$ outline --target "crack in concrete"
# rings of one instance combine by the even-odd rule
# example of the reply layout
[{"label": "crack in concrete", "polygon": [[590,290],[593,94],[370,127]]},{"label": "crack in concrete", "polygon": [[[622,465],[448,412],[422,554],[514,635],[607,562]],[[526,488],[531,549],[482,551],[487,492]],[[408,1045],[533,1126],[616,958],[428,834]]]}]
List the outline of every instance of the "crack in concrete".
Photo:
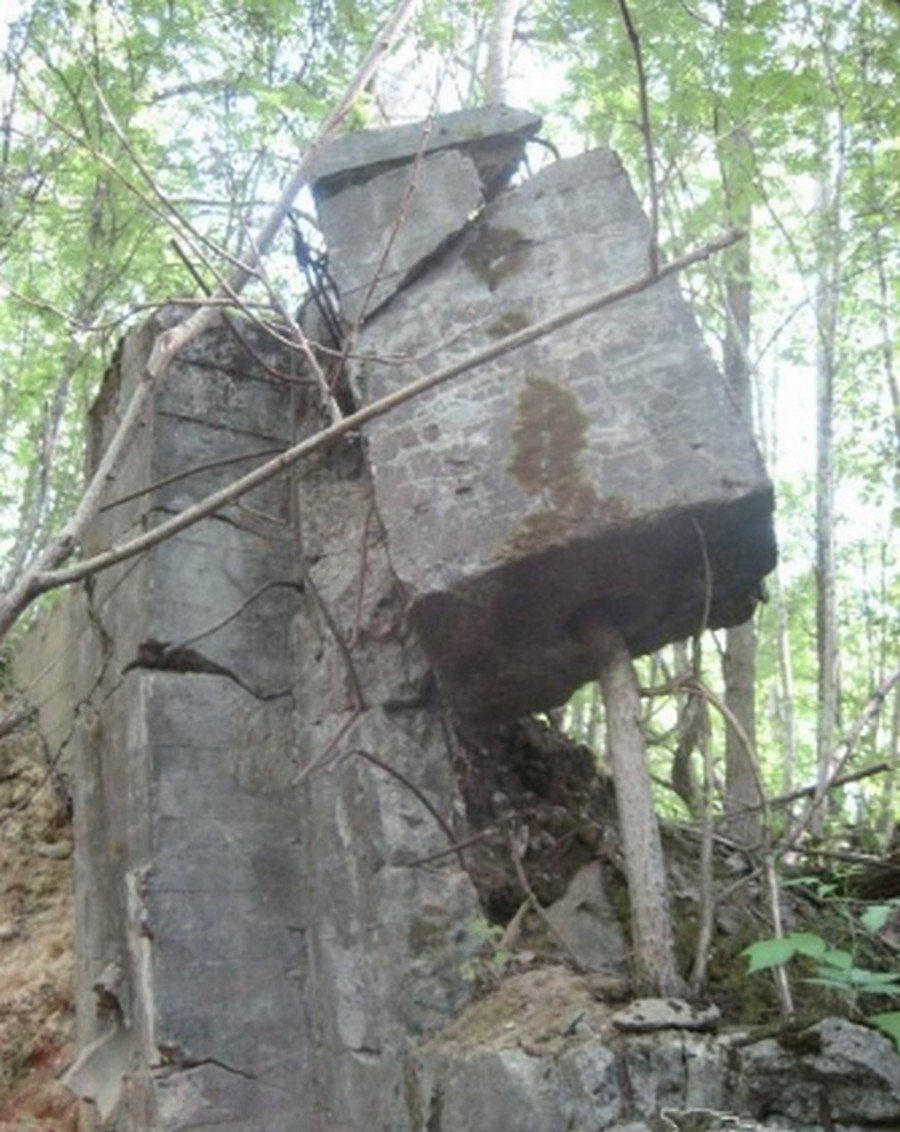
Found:
[{"label": "crack in concrete", "polygon": [[147,670],[218,676],[230,680],[258,701],[267,702],[290,695],[290,688],[266,693],[252,687],[233,671],[192,648],[175,645],[151,637],[139,644],[137,656],[122,669],[123,676],[131,671],[142,669]]},{"label": "crack in concrete", "polygon": [[161,1044],[157,1046],[161,1060],[154,1068],[164,1071],[167,1076],[211,1067],[216,1068],[230,1075],[253,1083],[261,1087],[293,1097],[303,1095],[297,1091],[275,1083],[258,1073],[232,1065],[216,1057],[197,1058],[187,1054],[177,1045]]}]

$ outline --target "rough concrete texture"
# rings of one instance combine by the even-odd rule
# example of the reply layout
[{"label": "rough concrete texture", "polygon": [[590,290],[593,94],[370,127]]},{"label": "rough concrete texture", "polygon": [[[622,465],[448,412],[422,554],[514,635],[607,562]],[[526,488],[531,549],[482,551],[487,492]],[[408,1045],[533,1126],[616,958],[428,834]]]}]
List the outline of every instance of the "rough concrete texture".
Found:
[{"label": "rough concrete texture", "polygon": [[[448,150],[461,154],[475,166],[486,200],[505,185],[520,162],[525,141],[537,133],[541,125],[539,116],[503,105],[450,112],[427,122],[398,127],[358,131],[346,135],[330,145],[318,156],[314,168],[314,191],[319,204],[351,185],[363,185],[389,168],[414,162],[421,157]],[[369,233],[369,238],[379,239],[384,233]]]},{"label": "rough concrete texture", "polygon": [[330,269],[340,293],[342,316],[352,326],[367,318],[423,270],[505,184],[521,160],[525,141],[539,129],[540,119],[524,112],[497,106],[486,111],[464,111],[441,117],[430,125],[352,133],[327,149],[318,162],[314,190],[319,206],[320,222],[329,253]]},{"label": "rough concrete texture", "polygon": [[297,751],[301,766],[299,838],[310,863],[308,901],[316,910],[307,928],[310,970],[308,1008],[313,1030],[314,1129],[409,1129],[403,1060],[408,1051],[455,1016],[473,992],[465,967],[480,947],[476,929],[482,916],[475,889],[449,845],[464,836],[464,813],[454,774],[455,737],[448,717],[434,697],[421,651],[405,622],[402,595],[388,561],[383,531],[373,505],[371,485],[356,445],[308,469],[299,482],[299,521],[305,566],[304,601],[295,616]]},{"label": "rough concrete texture", "polygon": [[[450,723],[431,697],[427,666],[403,618],[402,596],[391,572],[358,441],[352,441],[306,468],[290,505],[288,478],[267,486],[141,557],[101,575],[67,605],[60,646],[76,676],[66,742],[75,753],[79,1056],[66,1080],[85,1102],[85,1125],[123,1132],[177,1132],[199,1125],[252,1132],[401,1126],[403,1056],[411,1044],[446,1024],[473,992],[464,966],[481,945],[474,930],[481,913],[474,888],[448,843],[463,833],[464,811],[454,779]],[[246,467],[319,424],[278,377],[292,369],[289,351],[249,331],[251,352],[223,327],[206,335],[180,357],[147,415],[125,462],[85,549],[96,550],[199,498],[233,476],[229,455]],[[92,422],[92,459],[103,449],[129,391],[139,379],[160,320],[131,334],[107,379]]]},{"label": "rough concrete texture", "polygon": [[[665,284],[383,423],[364,442],[351,437],[147,554],[98,575],[71,604],[63,649],[76,678],[55,688],[75,700],[62,725],[74,765],[80,1056],[68,1079],[86,1105],[84,1127],[120,1132],[355,1132],[658,1131],[670,1110],[672,1127],[732,1127],[730,1103],[773,1128],[786,1110],[808,1119],[794,1081],[842,1081],[837,1116],[851,1122],[854,1104],[887,1127],[900,1122],[895,1059],[869,1032],[846,1026],[778,1051],[680,1028],[676,1016],[658,1033],[623,1033],[613,1024],[627,951],[586,840],[569,889],[543,900],[583,964],[608,973],[582,976],[533,956],[481,998],[473,993],[486,925],[471,864],[493,833],[503,851],[502,776],[490,777],[431,674],[432,658],[462,714],[482,718],[545,707],[585,673],[576,630],[588,607],[619,622],[636,651],[695,627],[706,595],[705,559],[712,565],[712,621],[739,618],[772,558],[769,491],[746,427],[736,417],[676,290]],[[408,242],[397,289],[365,333],[369,352],[444,348],[419,366],[437,365],[558,305],[641,272],[638,207],[614,158],[597,154],[557,167],[483,209],[478,224],[435,255]],[[100,549],[200,497],[241,469],[321,426],[285,349],[255,330],[221,326],[188,347],[158,391],[85,549]],[[129,335],[94,412],[91,453],[96,460],[142,372],[159,320]],[[547,743],[516,754],[542,762],[530,810],[559,797]],[[479,740],[484,759],[502,759],[511,726]],[[473,799],[493,816],[466,850]],[[326,204],[365,177],[336,178]],[[370,394],[394,379],[369,365]],[[548,815],[534,835],[556,846]],[[487,199],[486,172],[465,144]],[[606,945],[592,949],[586,937],[596,928]]]},{"label": "rough concrete texture", "polygon": [[353,325],[374,312],[410,279],[467,221],[470,216],[485,203],[475,164],[453,150],[424,157],[421,161],[384,172],[363,185],[349,185],[341,194],[340,222],[332,225],[327,220],[336,213],[324,207],[322,227],[329,251],[330,268],[340,293],[342,316]]},{"label": "rough concrete texture", "polygon": [[[86,1101],[83,1127],[115,1132],[182,1132],[199,1127],[242,1132],[465,1132],[483,1130],[657,1132],[668,1111],[673,1127],[754,1128],[727,1115],[732,1104],[779,1128],[781,1098],[803,1097],[802,1084],[841,1074],[841,1114],[857,1103],[884,1121],[900,1120],[893,1055],[884,1047],[873,1070],[867,1031],[850,1027],[837,1044],[814,1035],[816,1061],[803,1043],[772,1058],[713,1034],[687,1032],[674,1016],[661,1033],[619,1032],[608,976],[575,975],[561,966],[533,966],[505,979],[488,995],[475,999],[472,973],[483,951],[484,914],[465,866],[466,811],[456,779],[467,753],[407,620],[360,444],[352,440],[303,466],[290,508],[286,482],[89,585],[75,605],[78,698],[73,715],[80,1055],[67,1082]],[[230,427],[247,453],[283,444],[293,430],[291,400],[224,329],[210,334],[177,367],[147,418],[114,491],[122,499],[139,482],[160,486],[105,512],[88,548],[148,523],[188,493],[188,481],[170,479],[180,469],[215,478],[219,469],[198,470],[196,451],[213,452]],[[552,911],[560,931],[571,931],[582,963],[615,970],[625,959],[621,935],[587,865]],[[132,334],[101,405],[108,415],[139,373],[152,334]],[[272,401],[270,421],[229,386],[232,371],[257,384],[257,402]],[[607,951],[595,955],[578,941],[585,919],[603,931]],[[277,373],[290,367],[278,348],[256,337],[253,347]],[[299,433],[316,428],[314,413],[298,418]],[[165,435],[171,431],[186,445],[177,458]],[[111,425],[97,421],[98,447]]]},{"label": "rough concrete texture", "polygon": [[[309,1055],[304,995],[303,899],[292,794],[289,623],[298,597],[288,519],[287,483],[265,486],[242,503],[88,584],[75,604],[78,691],[74,734],[79,1043],[82,1052],[68,1079],[96,1123],[124,1132],[182,1129],[202,1121],[242,1129],[294,1130],[304,1102],[296,1091]],[[149,412],[110,492],[110,503],[89,535],[89,553],[160,518],[288,442],[292,434],[283,387],[228,331],[207,334],[179,358]],[[94,456],[101,449],[146,360],[158,322],[130,335],[107,380],[92,423]],[[255,337],[254,354],[278,367],[271,343]],[[211,466],[226,455],[239,464]]]},{"label": "rough concrete texture", "polygon": [[[595,675],[596,659],[580,632],[591,620],[612,620],[636,655],[692,634],[705,619],[711,627],[740,623],[752,613],[761,579],[774,565],[773,497],[747,423],[735,407],[672,277],[425,395],[366,428],[377,494],[397,575],[408,588],[411,618],[458,714],[483,725],[562,703],[572,690]],[[647,271],[648,225],[617,157],[600,151],[551,165],[523,185],[499,195],[474,218],[458,207],[456,217],[409,209],[405,245],[443,249],[418,266],[415,286],[404,286],[366,325],[358,345],[367,360],[356,378],[368,399],[375,399],[586,298],[632,282]],[[330,239],[363,247],[367,237],[353,190],[328,194],[319,206]]]}]

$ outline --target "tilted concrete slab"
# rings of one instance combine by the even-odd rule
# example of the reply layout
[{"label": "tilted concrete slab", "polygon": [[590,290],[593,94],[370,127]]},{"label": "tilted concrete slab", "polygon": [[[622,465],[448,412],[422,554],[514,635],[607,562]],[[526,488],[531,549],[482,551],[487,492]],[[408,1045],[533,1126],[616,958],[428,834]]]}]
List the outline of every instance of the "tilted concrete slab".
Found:
[{"label": "tilted concrete slab", "polygon": [[370,316],[397,291],[413,280],[423,267],[468,226],[476,214],[505,186],[523,158],[526,141],[540,128],[541,120],[533,114],[501,107],[447,114],[430,123],[348,134],[325,150],[317,164],[314,194],[318,202],[321,227],[328,249],[330,271],[340,293],[342,317],[351,326]]},{"label": "tilted concrete slab", "polygon": [[[773,494],[750,429],[731,398],[675,279],[670,277],[429,393],[369,425],[366,431],[379,508],[386,528],[393,566],[408,591],[410,617],[456,711],[476,724],[497,722],[560,704],[580,685],[596,676],[596,658],[579,631],[592,619],[612,621],[637,655],[709,627],[736,625],[751,616],[763,576],[774,567]],[[366,325],[358,347],[365,357],[357,379],[371,401],[569,306],[641,278],[648,270],[648,224],[620,162],[612,152],[597,151],[548,167],[528,182],[497,197],[429,267]],[[325,202],[330,224],[337,226],[342,203],[339,196]]]},{"label": "tilted concrete slab", "polygon": [[450,149],[462,153],[475,163],[487,198],[491,196],[508,181],[510,175],[520,161],[524,142],[536,134],[542,123],[537,115],[511,107],[495,106],[463,110],[439,116],[432,121],[391,128],[366,130],[349,133],[327,147],[318,157],[313,168],[315,181],[314,190],[318,202],[344,190],[349,184],[363,184],[389,168],[408,163],[418,157]]}]

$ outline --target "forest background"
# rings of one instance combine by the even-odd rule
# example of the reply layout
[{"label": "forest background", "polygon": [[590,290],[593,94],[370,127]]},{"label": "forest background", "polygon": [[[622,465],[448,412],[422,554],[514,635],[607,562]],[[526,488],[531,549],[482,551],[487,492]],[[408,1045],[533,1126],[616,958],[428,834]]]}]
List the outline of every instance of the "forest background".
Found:
[{"label": "forest background", "polygon": [[[454,4],[427,0],[402,6],[406,20],[339,126],[344,130],[424,118],[430,113],[501,100],[542,113],[545,138],[564,154],[608,144],[622,155],[669,260],[739,225],[747,238],[681,277],[733,393],[751,416],[777,490],[780,561],[754,623],[659,653],[640,664],[644,685],[669,689],[701,677],[709,695],[647,696],[645,722],[660,812],[673,819],[697,818],[712,804],[723,833],[747,844],[769,835],[814,846],[849,864],[859,851],[888,853],[895,838],[900,730],[900,555],[896,535],[900,485],[900,403],[895,312],[900,296],[900,136],[897,109],[900,9],[896,3],[805,0],[572,0]],[[64,534],[83,497],[83,450],[86,413],[122,332],[170,298],[210,295],[259,251],[255,236],[346,93],[395,6],[376,2],[265,0],[23,0],[4,30],[0,123],[0,595],[15,595],[24,577],[46,578],[10,604],[8,649],[78,545]],[[304,283],[293,259],[290,227],[282,226],[269,256],[251,270],[239,304],[258,317],[280,319],[302,300]],[[567,729],[599,747],[602,710],[595,687],[587,687],[565,709]],[[0,729],[29,709],[15,704]],[[533,162],[551,159],[534,146]]]}]

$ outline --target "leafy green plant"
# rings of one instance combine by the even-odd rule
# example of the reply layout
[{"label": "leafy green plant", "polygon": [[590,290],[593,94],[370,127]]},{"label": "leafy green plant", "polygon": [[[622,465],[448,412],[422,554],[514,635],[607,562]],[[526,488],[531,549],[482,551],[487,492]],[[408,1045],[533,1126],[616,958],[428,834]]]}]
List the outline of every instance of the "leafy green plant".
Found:
[{"label": "leafy green plant", "polygon": [[461,971],[464,978],[480,986],[489,986],[501,978],[514,958],[513,952],[502,945],[504,928],[499,925],[492,924],[483,918],[478,918],[470,924],[469,928],[471,936],[481,945],[478,954],[462,963]]},{"label": "leafy green plant", "polygon": [[[751,945],[742,953],[748,957],[748,970],[750,974],[784,965],[799,955],[812,962],[813,974],[803,980],[809,984],[828,988],[844,995],[855,1005],[859,995],[875,995],[900,998],[900,972],[877,971],[862,965],[851,951],[833,946],[817,932],[794,932],[782,937],[765,939]],[[885,925],[895,906],[895,902],[868,906],[856,919],[855,923],[863,927],[869,938],[874,937]],[[900,1052],[900,1010],[866,1015],[869,1022],[892,1038]]]}]

